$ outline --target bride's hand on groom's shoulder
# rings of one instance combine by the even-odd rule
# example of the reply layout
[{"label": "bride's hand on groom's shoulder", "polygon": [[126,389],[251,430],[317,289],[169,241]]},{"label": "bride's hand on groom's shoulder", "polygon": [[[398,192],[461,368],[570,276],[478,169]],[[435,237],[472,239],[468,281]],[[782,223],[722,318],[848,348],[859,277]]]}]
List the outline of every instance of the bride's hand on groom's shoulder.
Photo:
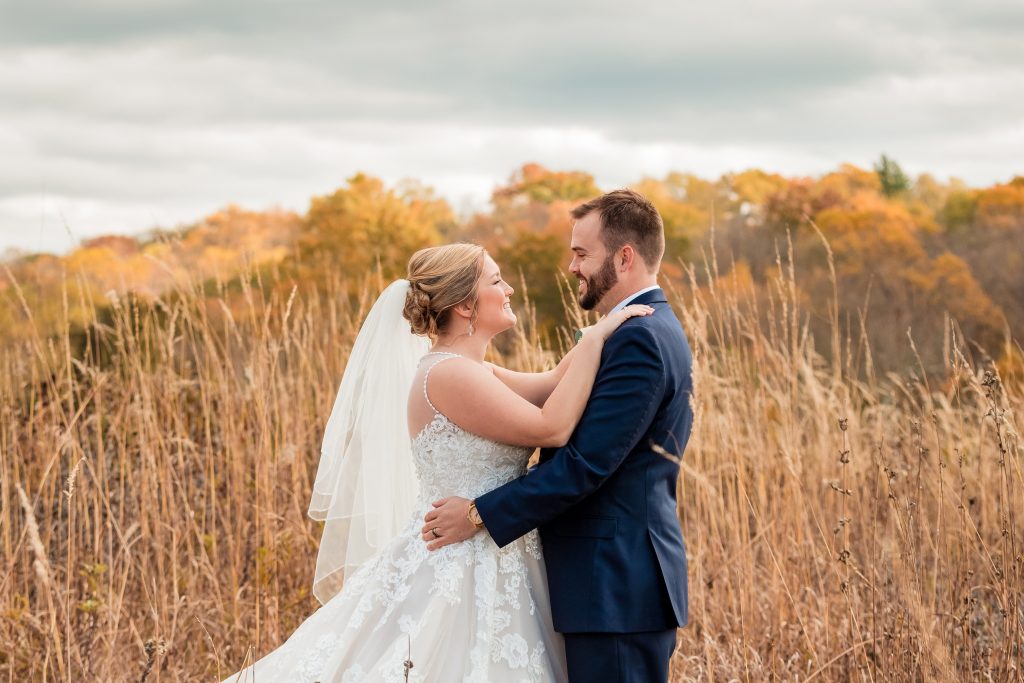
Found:
[{"label": "bride's hand on groom's shoulder", "polygon": [[603,317],[598,323],[584,330],[585,334],[584,339],[588,336],[595,336],[602,342],[607,340],[615,330],[627,320],[633,317],[651,315],[655,309],[647,305],[641,304],[633,304],[627,306],[620,310]]}]

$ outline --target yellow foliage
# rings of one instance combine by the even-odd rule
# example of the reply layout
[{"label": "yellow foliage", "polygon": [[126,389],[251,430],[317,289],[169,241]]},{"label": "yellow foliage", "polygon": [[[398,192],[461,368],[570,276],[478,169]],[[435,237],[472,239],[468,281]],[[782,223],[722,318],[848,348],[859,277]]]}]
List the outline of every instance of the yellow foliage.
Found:
[{"label": "yellow foliage", "polygon": [[664,261],[669,271],[678,271],[677,260],[690,258],[692,245],[705,235],[710,227],[717,188],[713,185],[689,175],[674,173],[661,180],[646,178],[631,187],[651,200],[661,215],[664,223],[666,244]]},{"label": "yellow foliage", "polygon": [[[865,309],[876,322],[867,335],[879,356],[900,353],[908,326],[930,336],[933,347],[942,336],[942,313],[947,311],[996,356],[1003,320],[1019,339],[1024,321],[1020,294],[1024,259],[1024,177],[985,189],[970,189],[955,179],[944,185],[927,174],[919,176],[910,191],[891,198],[882,193],[878,174],[848,164],[819,178],[787,178],[755,169],[710,180],[675,171],[660,178],[644,178],[632,186],[653,201],[664,219],[667,247],[660,278],[675,287],[686,278],[685,267],[714,252],[721,267],[736,262],[733,271],[711,283],[718,273],[701,276],[700,286],[712,284],[723,297],[738,297],[749,289],[761,302],[769,291],[777,259],[785,264],[790,238],[800,278],[795,299],[806,303],[814,321],[830,319],[831,296],[838,298],[838,314],[854,324]],[[518,289],[528,284],[541,327],[552,329],[562,317],[559,275],[565,275],[573,207],[600,192],[592,176],[581,171],[556,171],[526,163],[492,193],[493,208],[460,222],[444,200],[415,180],[391,185],[360,173],[335,192],[312,199],[307,216],[276,210],[256,212],[229,205],[182,229],[154,233],[146,240],[122,237],[93,238],[67,256],[35,255],[10,262],[13,279],[0,276],[0,322],[10,339],[27,338],[30,326],[18,297],[24,296],[44,337],[60,327],[63,318],[62,287],[68,282],[70,321],[86,321],[77,286],[82,281],[84,298],[104,301],[106,291],[130,289],[149,298],[191,278],[231,280],[255,268],[274,270],[310,289],[341,282],[358,289],[377,268],[386,279],[404,274],[408,256],[420,247],[445,241],[471,240],[489,248]],[[834,260],[839,287],[833,296],[825,247],[805,219],[812,219],[825,236]],[[708,230],[713,220],[717,227],[713,245]],[[11,287],[14,280],[23,284],[20,295]]]},{"label": "yellow foliage", "polygon": [[926,255],[923,247],[917,237],[917,226],[905,205],[889,201],[880,195],[860,193],[853,198],[850,207],[833,207],[818,214],[814,219],[828,240],[836,258],[837,269],[849,273],[886,272],[888,264],[900,269],[911,263],[925,259]]},{"label": "yellow foliage", "polygon": [[730,177],[729,181],[732,191],[736,194],[738,202],[753,205],[762,205],[770,195],[783,189],[788,182],[785,178],[777,174],[772,174],[756,169],[750,169]]},{"label": "yellow foliage", "polygon": [[561,172],[551,171],[539,164],[529,162],[512,175],[507,185],[496,189],[491,197],[496,207],[504,203],[512,203],[529,201],[544,203],[549,203],[559,200],[569,201],[579,203],[600,194],[592,175],[581,171],[573,171]]},{"label": "yellow foliage", "polygon": [[337,272],[355,274],[369,273],[379,266],[386,279],[403,275],[409,256],[418,249],[440,241],[439,223],[452,220],[451,210],[443,200],[426,197],[416,192],[404,195],[386,187],[381,180],[361,173],[349,179],[348,185],[329,195],[313,198],[305,220],[305,229],[300,242],[307,257],[316,262],[328,261]]},{"label": "yellow foliage", "polygon": [[981,191],[977,194],[975,218],[978,227],[985,229],[1008,230],[1020,227],[1024,222],[1024,178],[1018,178],[1010,183],[998,185]]},{"label": "yellow foliage", "polygon": [[842,164],[837,171],[827,174],[818,181],[817,186],[820,193],[834,192],[844,199],[848,199],[860,193],[865,192],[876,194],[881,192],[881,184],[877,174],[873,171],[863,169],[851,164]]}]

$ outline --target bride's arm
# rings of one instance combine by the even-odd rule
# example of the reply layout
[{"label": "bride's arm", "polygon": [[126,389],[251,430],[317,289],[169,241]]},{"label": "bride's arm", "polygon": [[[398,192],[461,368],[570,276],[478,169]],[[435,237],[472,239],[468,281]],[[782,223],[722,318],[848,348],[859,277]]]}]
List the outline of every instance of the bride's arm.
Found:
[{"label": "bride's arm", "polygon": [[636,315],[646,315],[653,311],[649,306],[633,305],[606,317],[575,347],[572,361],[568,364],[561,379],[539,408],[508,387],[487,367],[467,360],[455,359],[439,365],[430,374],[428,390],[431,402],[452,421],[471,433],[503,443],[526,446],[558,446],[566,443],[582,414],[594,382],[605,340],[625,320]]},{"label": "bride's arm", "polygon": [[520,396],[536,406],[541,407],[548,399],[560,380],[565,374],[572,362],[576,347],[572,347],[563,357],[554,369],[547,371],[534,373],[513,371],[491,363],[485,363],[492,371],[495,376],[510,389]]}]

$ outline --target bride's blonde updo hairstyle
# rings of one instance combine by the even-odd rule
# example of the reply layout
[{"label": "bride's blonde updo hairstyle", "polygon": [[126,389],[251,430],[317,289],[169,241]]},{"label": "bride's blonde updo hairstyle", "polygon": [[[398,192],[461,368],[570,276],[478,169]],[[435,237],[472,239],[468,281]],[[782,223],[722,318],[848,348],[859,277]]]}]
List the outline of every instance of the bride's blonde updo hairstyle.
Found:
[{"label": "bride's blonde updo hairstyle", "polygon": [[413,333],[436,338],[449,321],[452,308],[469,299],[474,305],[473,320],[476,316],[475,307],[477,295],[477,283],[482,273],[485,251],[483,247],[473,244],[458,243],[422,249],[413,254],[409,261],[407,278],[410,283],[403,314],[410,323]]}]

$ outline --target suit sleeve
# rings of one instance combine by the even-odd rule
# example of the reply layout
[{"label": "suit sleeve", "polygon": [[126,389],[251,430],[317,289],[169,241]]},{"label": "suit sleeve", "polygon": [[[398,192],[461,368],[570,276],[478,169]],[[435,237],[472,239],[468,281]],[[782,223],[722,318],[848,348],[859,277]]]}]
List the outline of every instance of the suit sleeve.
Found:
[{"label": "suit sleeve", "polygon": [[615,471],[649,428],[664,392],[665,372],[659,349],[650,330],[640,325],[624,325],[609,338],[603,351],[603,359],[586,408],[569,442],[555,451],[552,456],[526,474],[476,499],[476,505],[489,533],[498,546],[503,547],[529,531],[554,519],[600,487]]}]

